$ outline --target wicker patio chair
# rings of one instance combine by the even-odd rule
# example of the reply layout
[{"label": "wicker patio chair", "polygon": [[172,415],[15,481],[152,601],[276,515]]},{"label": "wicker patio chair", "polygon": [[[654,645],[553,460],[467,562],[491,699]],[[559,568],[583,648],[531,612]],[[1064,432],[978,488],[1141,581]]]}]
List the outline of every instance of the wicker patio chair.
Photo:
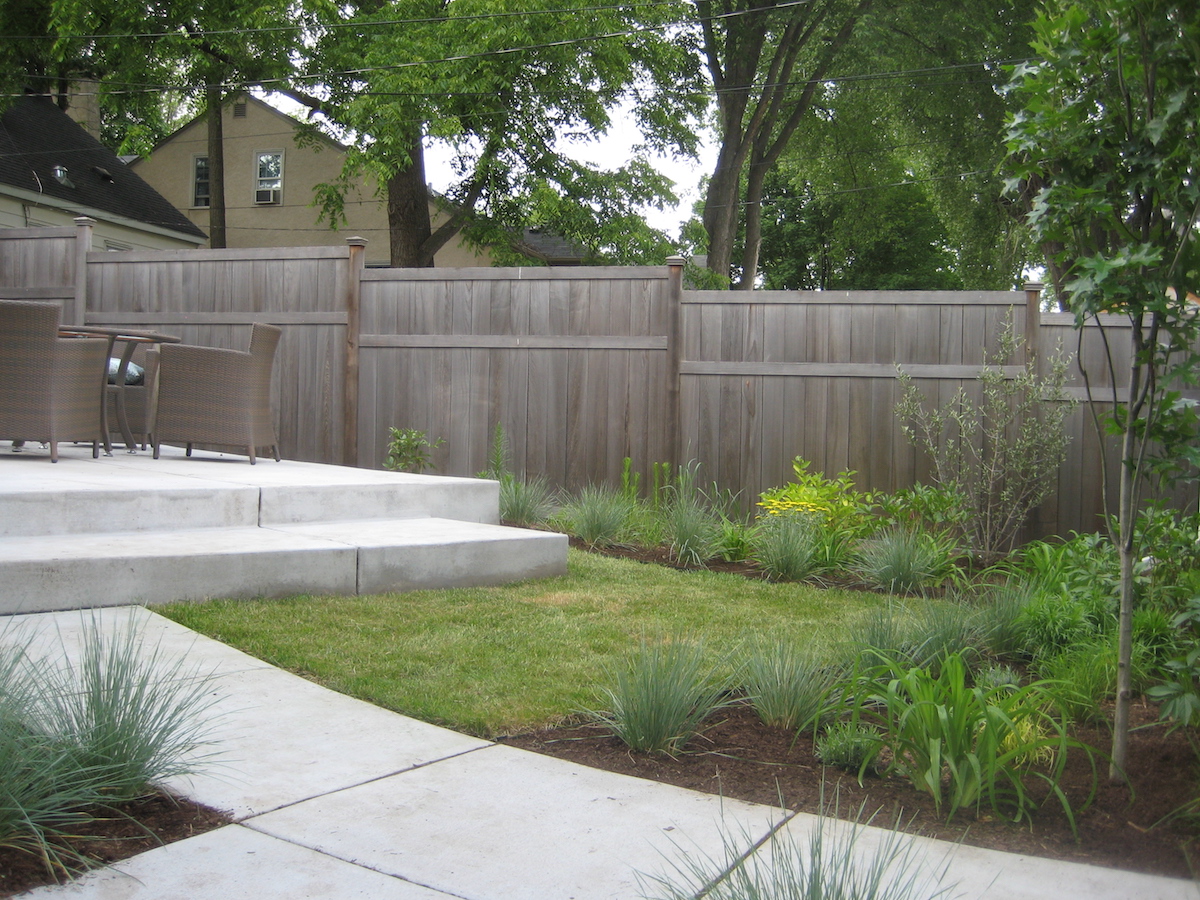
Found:
[{"label": "wicker patio chair", "polygon": [[256,463],[256,452],[261,449],[269,451],[276,461],[280,459],[270,403],[271,376],[275,352],[281,335],[281,328],[256,322],[252,328],[249,352],[166,343],[158,349],[155,414],[150,427],[155,459],[159,458],[162,443],[185,444],[190,457],[193,445],[239,448],[247,452],[251,464]]},{"label": "wicker patio chair", "polygon": [[103,339],[57,337],[62,308],[56,303],[11,300],[0,300],[0,438],[16,441],[38,441],[48,443],[52,462],[58,462],[58,443],[65,441],[91,442],[94,458],[103,440],[100,405],[104,398],[107,358],[107,341]]}]

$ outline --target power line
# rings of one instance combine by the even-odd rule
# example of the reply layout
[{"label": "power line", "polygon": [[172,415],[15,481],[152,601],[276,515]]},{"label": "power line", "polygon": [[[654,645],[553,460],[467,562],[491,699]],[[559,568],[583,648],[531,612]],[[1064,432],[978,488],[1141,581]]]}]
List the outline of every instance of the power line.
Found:
[{"label": "power line", "polygon": [[[328,30],[346,28],[365,29],[363,28],[451,24],[522,17],[529,18],[545,15],[578,15],[582,13],[623,12],[673,6],[669,0],[656,0],[656,2],[511,11],[462,15],[380,20],[375,21],[358,19],[334,22],[315,22],[311,24],[319,29]],[[309,23],[296,23],[286,25],[243,28],[191,31],[181,24],[177,30],[136,33],[102,33],[71,35],[42,35],[8,36],[8,40],[91,41],[108,38],[131,39],[148,39],[185,36],[197,39],[238,35],[270,34],[300,30],[310,27]],[[815,0],[788,0],[771,7],[732,11],[694,18],[683,18],[664,23],[657,27],[690,25],[705,21],[717,21],[810,5]]]}]

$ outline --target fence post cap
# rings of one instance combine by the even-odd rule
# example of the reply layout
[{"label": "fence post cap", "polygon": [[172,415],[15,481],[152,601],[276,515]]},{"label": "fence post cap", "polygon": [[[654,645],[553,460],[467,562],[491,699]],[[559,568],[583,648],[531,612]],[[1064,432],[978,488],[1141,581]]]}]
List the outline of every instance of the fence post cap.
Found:
[{"label": "fence post cap", "polygon": [[1025,283],[1023,287],[1024,291],[1041,291],[1045,288],[1043,282],[1031,281]]},{"label": "fence post cap", "polygon": [[686,260],[680,256],[674,256],[667,258],[666,265],[673,267],[681,267],[686,264]]},{"label": "fence post cap", "polygon": [[98,224],[98,220],[92,217],[86,216],[78,216],[73,219],[74,224],[78,226],[94,226]]},{"label": "fence post cap", "polygon": [[345,239],[348,246],[366,246],[369,242],[369,240],[360,236],[352,236]]}]

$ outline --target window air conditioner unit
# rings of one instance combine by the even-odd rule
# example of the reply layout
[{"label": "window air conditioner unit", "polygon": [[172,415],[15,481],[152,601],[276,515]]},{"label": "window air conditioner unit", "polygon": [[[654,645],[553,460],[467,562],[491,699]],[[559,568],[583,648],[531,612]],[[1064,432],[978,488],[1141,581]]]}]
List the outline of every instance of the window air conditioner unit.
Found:
[{"label": "window air conditioner unit", "polygon": [[255,191],[255,202],[258,204],[278,204],[280,201],[280,193],[279,189],[263,189]]}]

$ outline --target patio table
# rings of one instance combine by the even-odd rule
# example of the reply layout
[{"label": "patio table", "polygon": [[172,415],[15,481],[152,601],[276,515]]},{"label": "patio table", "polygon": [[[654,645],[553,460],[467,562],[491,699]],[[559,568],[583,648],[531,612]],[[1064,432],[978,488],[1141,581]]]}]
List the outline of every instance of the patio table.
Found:
[{"label": "patio table", "polygon": [[91,337],[100,336],[108,338],[108,357],[112,358],[113,347],[118,341],[124,344],[118,368],[113,383],[106,382],[100,399],[102,424],[106,454],[111,455],[111,443],[109,437],[108,406],[107,397],[112,394],[120,431],[128,452],[136,452],[135,441],[129,424],[126,403],[126,377],[133,354],[139,345],[152,345],[166,343],[180,343],[182,339],[176,336],[150,331],[94,326],[61,326],[58,334],[63,337]]}]

